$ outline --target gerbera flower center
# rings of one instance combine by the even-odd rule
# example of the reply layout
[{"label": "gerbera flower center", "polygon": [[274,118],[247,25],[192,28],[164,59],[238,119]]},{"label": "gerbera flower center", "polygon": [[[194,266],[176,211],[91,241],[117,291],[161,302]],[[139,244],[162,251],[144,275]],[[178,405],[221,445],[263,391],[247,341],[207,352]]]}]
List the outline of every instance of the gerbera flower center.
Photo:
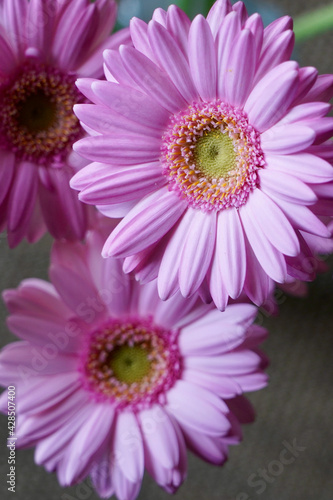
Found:
[{"label": "gerbera flower center", "polygon": [[119,406],[146,407],[157,401],[163,401],[165,392],[171,387],[180,375],[181,365],[177,341],[178,332],[165,330],[154,324],[151,319],[137,319],[129,318],[125,321],[111,320],[105,325],[92,333],[88,339],[82,355],[80,369],[83,376],[84,387],[93,394],[94,398],[101,399],[110,399]]},{"label": "gerbera flower center", "polygon": [[60,164],[71,150],[72,145],[82,134],[81,126],[73,111],[73,105],[84,100],[75,85],[75,76],[62,73],[57,69],[45,65],[29,64],[23,67],[21,72],[0,88],[0,101],[2,113],[0,127],[0,140],[2,146],[12,150],[18,157],[41,164],[49,163]]},{"label": "gerbera flower center", "polygon": [[162,153],[163,171],[168,180],[170,190],[173,190],[188,201],[189,205],[205,210],[219,210],[231,207],[239,207],[246,203],[249,193],[257,187],[258,181],[257,170],[264,166],[264,157],[260,143],[260,135],[249,123],[247,117],[243,111],[217,100],[211,103],[193,103],[185,111],[173,116],[163,139]]}]

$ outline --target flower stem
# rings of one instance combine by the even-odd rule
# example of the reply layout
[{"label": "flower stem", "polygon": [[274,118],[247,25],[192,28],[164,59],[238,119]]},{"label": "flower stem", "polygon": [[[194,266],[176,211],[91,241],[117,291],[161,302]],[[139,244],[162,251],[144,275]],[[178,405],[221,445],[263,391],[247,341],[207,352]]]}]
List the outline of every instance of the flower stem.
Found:
[{"label": "flower stem", "polygon": [[314,36],[321,34],[326,31],[333,29],[333,2],[329,5],[325,6],[310,12],[308,12],[295,18],[294,23],[294,30],[297,42],[301,42],[306,40]]}]

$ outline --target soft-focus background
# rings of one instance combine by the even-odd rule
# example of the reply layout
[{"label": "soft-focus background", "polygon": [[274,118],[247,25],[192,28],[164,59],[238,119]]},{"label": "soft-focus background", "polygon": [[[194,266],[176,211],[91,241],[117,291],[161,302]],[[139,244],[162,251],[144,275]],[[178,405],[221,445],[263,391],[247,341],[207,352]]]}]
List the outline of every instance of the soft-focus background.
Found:
[{"label": "soft-focus background", "polygon": [[[231,449],[229,460],[225,466],[221,468],[206,464],[195,457],[189,455],[189,469],[187,481],[173,497],[178,500],[333,500],[333,401],[332,397],[333,377],[333,278],[333,258],[327,260],[330,270],[309,286],[308,297],[303,299],[280,295],[280,314],[277,318],[261,313],[260,320],[270,331],[270,336],[263,346],[272,361],[269,370],[270,383],[267,388],[249,396],[257,411],[256,423],[244,427],[244,439],[242,444]],[[8,472],[6,440],[7,436],[7,419],[1,415],[0,452],[1,459],[0,478],[0,495],[2,499],[33,500],[97,500],[98,496],[93,491],[88,481],[74,487],[63,489],[58,485],[56,476],[35,465],[33,459],[33,450],[17,450],[17,478],[15,495],[7,490],[6,476]],[[5,236],[0,235],[0,289],[16,287],[22,279],[29,277],[47,278],[47,272],[51,239],[47,237],[33,247],[23,243],[14,250],[9,250]],[[332,49],[333,45],[333,31],[297,45],[294,56],[303,65],[314,65],[323,73],[333,73]],[[295,16],[330,2],[321,0],[296,0],[254,1],[245,1],[250,12],[261,11],[266,24],[284,14]],[[170,2],[166,0],[121,0],[119,23],[125,25],[133,15],[148,19],[157,5],[166,8]],[[164,500],[171,498],[146,475],[138,500]],[[4,345],[14,339],[5,326],[6,310],[1,302],[0,307],[0,344]],[[294,462],[283,465],[280,460],[280,452],[294,446]],[[200,11],[201,0],[193,0],[190,6],[194,14]],[[286,457],[292,457],[291,451],[286,451]]]}]

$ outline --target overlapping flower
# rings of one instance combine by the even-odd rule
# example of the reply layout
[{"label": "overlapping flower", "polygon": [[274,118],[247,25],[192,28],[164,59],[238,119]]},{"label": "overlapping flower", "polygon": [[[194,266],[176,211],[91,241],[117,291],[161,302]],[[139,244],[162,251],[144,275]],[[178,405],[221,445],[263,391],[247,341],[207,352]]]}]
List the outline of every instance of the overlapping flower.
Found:
[{"label": "overlapping flower", "polygon": [[116,16],[116,3],[112,0],[98,0],[93,4],[88,0],[0,0],[0,106],[1,110],[0,129],[0,227],[7,230],[9,243],[13,248],[25,237],[33,243],[48,229],[54,238],[81,239],[87,228],[87,211],[69,187],[69,180],[75,171],[84,163],[72,151],[72,143],[83,135],[83,131],[72,109],[74,104],[87,101],[74,85],[77,77],[92,77],[97,78],[102,76],[102,52],[104,48],[115,48],[127,39],[127,30],[110,37]]},{"label": "overlapping flower", "polygon": [[[5,291],[4,298],[9,311],[8,326],[21,340],[5,347],[0,354],[0,380],[2,385],[13,384],[17,387],[17,446],[36,446],[36,462],[57,473],[61,485],[70,485],[90,475],[97,492],[105,498],[115,493],[120,500],[132,500],[138,495],[145,467],[160,486],[173,493],[184,480],[187,468],[186,447],[213,464],[222,464],[228,456],[228,445],[238,443],[241,438],[240,423],[252,421],[254,411],[241,393],[265,387],[266,377],[262,370],[267,361],[257,347],[267,334],[263,328],[252,324],[257,312],[255,306],[248,304],[233,304],[223,313],[193,297],[185,300],[178,292],[166,303],[159,299],[155,282],[140,286],[132,277],[122,274],[120,259],[103,259],[100,254],[106,234],[101,228],[87,233],[87,244],[56,242],[52,252],[50,273],[52,284],[36,279],[24,280],[18,288]],[[0,400],[3,410],[7,406],[6,391]]]},{"label": "overlapping flower", "polygon": [[333,76],[319,75],[314,67],[301,67],[290,59],[294,41],[291,18],[283,17],[264,28],[258,13],[249,17],[242,1],[232,6],[228,0],[217,0],[206,19],[200,15],[191,22],[179,8],[157,9],[149,23],[133,18],[130,28],[133,46],[128,45],[104,53],[106,81],[80,79],[77,86],[95,104],[77,104],[74,111],[91,135],[76,143],[75,150],[92,163],[76,174],[71,183],[72,187],[80,191],[79,199],[95,206],[108,217],[124,217],[105,243],[102,255],[124,257],[124,272],[134,271],[143,284],[157,277],[160,298],[167,299],[179,290],[185,298],[198,292],[206,302],[212,299],[219,309],[224,309],[230,297],[235,299],[243,292],[258,305],[267,297],[271,279],[281,284],[295,279],[310,280],[315,273],[305,264],[314,259],[314,250],[332,251],[331,231],[321,217],[332,216],[332,143],[328,142],[333,130],[333,119],[326,116],[330,108],[328,102],[333,92]]}]

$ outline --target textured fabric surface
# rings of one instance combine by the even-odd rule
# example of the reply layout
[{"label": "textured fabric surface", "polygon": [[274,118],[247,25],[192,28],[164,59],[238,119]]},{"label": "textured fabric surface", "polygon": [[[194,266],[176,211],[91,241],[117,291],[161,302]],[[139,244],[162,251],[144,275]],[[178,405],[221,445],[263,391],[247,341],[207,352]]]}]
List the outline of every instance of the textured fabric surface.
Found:
[{"label": "textured fabric surface", "polygon": [[[267,388],[249,396],[255,406],[257,414],[256,422],[244,428],[244,440],[240,446],[232,447],[229,460],[223,468],[211,466],[192,456],[189,457],[189,472],[187,480],[173,498],[177,500],[260,500],[333,500],[332,464],[333,460],[333,434],[332,430],[333,410],[332,388],[333,380],[332,346],[333,304],[333,259],[329,258],[330,271],[318,277],[314,283],[310,284],[307,298],[302,299],[279,294],[280,315],[274,318],[263,312],[259,319],[270,331],[270,336],[263,346],[271,361],[269,370],[270,382]],[[31,500],[98,500],[89,482],[65,489],[59,487],[56,476],[33,464],[33,450],[16,450],[16,494],[9,492],[6,483],[8,448],[6,448],[7,428],[7,418],[1,414],[0,419],[0,495],[2,499]],[[23,278],[34,277],[46,279],[51,239],[45,238],[33,247],[23,243],[13,251],[8,249],[6,239],[2,234],[0,242],[1,289],[16,287]],[[294,52],[302,65],[316,65],[322,73],[333,72],[331,53],[333,33],[329,33],[305,43]],[[284,14],[295,15],[317,6],[331,3],[317,0],[296,1],[280,0],[273,4]],[[139,500],[165,500],[171,497],[162,490],[147,476],[144,481]],[[6,312],[2,302],[0,308],[0,340],[1,346],[15,339],[5,326]]]}]

